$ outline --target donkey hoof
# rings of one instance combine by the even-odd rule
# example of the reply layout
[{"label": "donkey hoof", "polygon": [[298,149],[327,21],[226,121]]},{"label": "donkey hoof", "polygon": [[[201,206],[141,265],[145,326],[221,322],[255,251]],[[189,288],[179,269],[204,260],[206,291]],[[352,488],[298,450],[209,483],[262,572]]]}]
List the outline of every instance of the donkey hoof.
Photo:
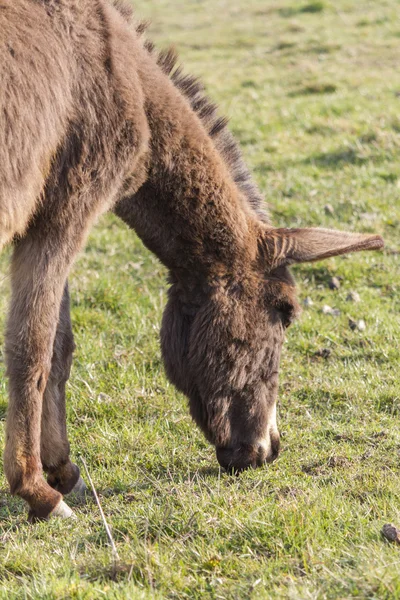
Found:
[{"label": "donkey hoof", "polygon": [[73,488],[68,494],[69,495],[74,496],[79,499],[85,499],[90,493],[90,492],[81,476],[80,476],[77,482]]},{"label": "donkey hoof", "polygon": [[82,477],[79,477],[78,481],[77,482],[73,488],[70,493],[71,494],[80,495],[78,496],[84,495],[87,493],[88,489]]},{"label": "donkey hoof", "polygon": [[59,503],[53,510],[50,514],[49,517],[58,517],[63,519],[72,518],[76,518],[76,516],[71,509],[62,499]]},{"label": "donkey hoof", "polygon": [[30,508],[28,515],[28,521],[34,524],[39,522],[46,521],[53,517],[64,518],[62,519],[71,518],[76,518],[76,516],[73,512],[63,500],[60,500],[54,509],[49,513],[42,510],[35,509]]}]

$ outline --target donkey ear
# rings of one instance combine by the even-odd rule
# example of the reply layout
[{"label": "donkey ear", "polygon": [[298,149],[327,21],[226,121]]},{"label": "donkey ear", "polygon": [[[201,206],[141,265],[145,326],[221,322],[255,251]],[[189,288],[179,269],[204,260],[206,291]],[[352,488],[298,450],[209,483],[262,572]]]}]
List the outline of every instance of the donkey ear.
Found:
[{"label": "donkey ear", "polygon": [[384,248],[384,242],[381,236],[368,234],[350,233],[327,229],[317,228],[306,228],[304,229],[272,229],[267,232],[264,241],[268,254],[268,261],[275,267],[297,263],[316,261],[338,255],[367,250],[378,250]]}]

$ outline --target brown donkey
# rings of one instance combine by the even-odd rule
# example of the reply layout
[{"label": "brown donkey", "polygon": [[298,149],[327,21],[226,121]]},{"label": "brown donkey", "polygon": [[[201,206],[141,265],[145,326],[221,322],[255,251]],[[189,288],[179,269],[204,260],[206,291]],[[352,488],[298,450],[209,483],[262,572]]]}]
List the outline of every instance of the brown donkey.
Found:
[{"label": "brown donkey", "polygon": [[28,501],[31,519],[71,513],[61,496],[84,487],[77,467],[70,461],[65,419],[65,390],[74,346],[69,313],[67,277],[72,263],[97,215],[111,209],[132,227],[169,270],[171,286],[161,332],[162,351],[169,379],[189,397],[191,414],[215,448],[220,465],[237,471],[272,460],[279,451],[279,435],[276,423],[276,402],[279,360],[285,330],[298,312],[294,283],[287,267],[292,263],[317,260],[354,251],[383,248],[381,237],[316,229],[274,229],[261,208],[262,201],[231,135],[196,81],[177,70],[172,53],[158,55],[142,38],[142,27],[133,24],[129,8],[121,2],[105,0],[0,0],[0,103],[0,238],[2,245],[12,240],[14,247],[11,270],[12,296],[6,336],[6,352],[10,394],[4,469],[12,492]]}]

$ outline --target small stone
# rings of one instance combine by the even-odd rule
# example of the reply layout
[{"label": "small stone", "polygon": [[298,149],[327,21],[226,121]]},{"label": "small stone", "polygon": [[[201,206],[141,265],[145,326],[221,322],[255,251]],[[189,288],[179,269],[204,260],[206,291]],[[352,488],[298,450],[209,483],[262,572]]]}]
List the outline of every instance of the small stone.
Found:
[{"label": "small stone", "polygon": [[327,204],[324,206],[324,210],[327,215],[332,216],[334,215],[334,211],[333,207],[329,204]]},{"label": "small stone", "polygon": [[353,329],[353,331],[357,329],[357,323],[354,319],[350,318],[349,319],[349,326],[352,331]]},{"label": "small stone", "polygon": [[314,305],[314,303],[310,297],[306,297],[303,302],[303,304],[306,308],[310,307]]},{"label": "small stone", "polygon": [[349,326],[353,331],[357,330],[361,331],[365,331],[366,329],[366,324],[364,320],[363,319],[357,320],[357,321],[351,318],[349,318]]},{"label": "small stone", "polygon": [[371,224],[375,223],[377,221],[378,217],[377,213],[373,213],[363,212],[365,213],[361,213],[360,217],[365,221]]},{"label": "small stone", "polygon": [[365,331],[366,327],[366,324],[364,320],[362,319],[357,322],[357,329],[360,331]]},{"label": "small stone", "polygon": [[100,392],[97,398],[97,400],[100,404],[101,403],[109,404],[113,402],[112,398],[108,395],[104,393]]},{"label": "small stone", "polygon": [[381,532],[382,534],[388,541],[400,544],[400,530],[395,527],[394,525],[390,524],[385,524],[382,529]]},{"label": "small stone", "polygon": [[342,313],[341,312],[339,309],[330,307],[329,305],[324,305],[322,309],[323,314],[337,317],[338,316]]},{"label": "small stone", "polygon": [[347,301],[350,302],[359,303],[361,300],[360,295],[355,291],[350,291],[346,298]]},{"label": "small stone", "polygon": [[339,279],[336,277],[332,277],[329,282],[329,288],[332,290],[337,290],[339,289],[341,284],[340,283]]},{"label": "small stone", "polygon": [[328,359],[331,355],[331,350],[328,348],[322,348],[314,353],[314,356],[320,358]]}]

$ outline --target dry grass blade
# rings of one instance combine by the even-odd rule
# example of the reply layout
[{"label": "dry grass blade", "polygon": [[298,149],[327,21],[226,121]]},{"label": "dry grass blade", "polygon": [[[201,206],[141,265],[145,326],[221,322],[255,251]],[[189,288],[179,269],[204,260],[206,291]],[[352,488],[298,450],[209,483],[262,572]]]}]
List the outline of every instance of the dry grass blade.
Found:
[{"label": "dry grass blade", "polygon": [[87,464],[84,458],[81,455],[80,458],[84,467],[87,478],[89,482],[95,499],[106,531],[112,549],[113,559],[115,564],[118,560],[119,562],[119,557],[118,553],[111,531],[104,514],[100,501],[93,482],[88,469]]}]

